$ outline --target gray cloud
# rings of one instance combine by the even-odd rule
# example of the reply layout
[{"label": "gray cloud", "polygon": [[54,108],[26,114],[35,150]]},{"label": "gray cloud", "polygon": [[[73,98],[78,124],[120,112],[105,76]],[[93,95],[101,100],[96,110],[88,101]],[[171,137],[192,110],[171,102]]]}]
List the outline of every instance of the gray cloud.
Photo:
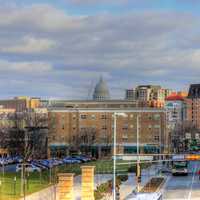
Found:
[{"label": "gray cloud", "polygon": [[[166,86],[178,88],[187,84],[191,81],[197,81],[200,73],[199,18],[188,13],[164,12],[137,12],[118,15],[114,15],[107,13],[90,16],[71,16],[63,11],[48,5],[36,5],[29,7],[8,7],[0,9],[0,73],[0,85],[7,81],[11,81],[9,86],[5,92],[4,96],[9,95],[13,92],[15,93],[38,96],[37,95],[62,98],[86,98],[89,89],[102,73],[109,82],[110,88],[114,88],[112,93],[114,97],[124,96],[123,89],[144,83],[162,83]],[[31,90],[29,86],[31,81]]]}]

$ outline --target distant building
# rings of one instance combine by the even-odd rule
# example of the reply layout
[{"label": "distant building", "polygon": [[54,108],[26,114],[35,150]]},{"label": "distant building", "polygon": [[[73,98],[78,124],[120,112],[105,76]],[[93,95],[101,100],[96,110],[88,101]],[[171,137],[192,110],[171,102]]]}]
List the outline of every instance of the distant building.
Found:
[{"label": "distant building", "polygon": [[176,93],[172,93],[170,96],[166,97],[165,102],[165,106],[167,113],[167,119],[168,127],[172,130],[174,129],[176,125],[179,125],[183,123],[186,119],[186,105],[185,98],[183,96]]},{"label": "distant building", "polygon": [[106,80],[103,80],[102,76],[99,81],[95,87],[93,95],[93,100],[97,101],[108,100],[110,99],[110,96],[108,87],[105,81]]},{"label": "distant building", "polygon": [[[135,100],[141,102],[143,102],[144,105],[147,105],[151,107],[164,107],[165,99],[166,97],[170,95],[172,91],[168,89],[164,89],[160,87],[162,86],[156,85],[140,85],[135,88],[126,90],[126,95],[125,99],[130,100]],[[140,102],[139,104],[141,104]]]},{"label": "distant building", "polygon": [[137,96],[136,91],[133,87],[133,89],[128,89],[126,90],[125,99],[128,100],[132,100],[136,101],[137,100]]},{"label": "distant building", "polygon": [[187,101],[187,117],[188,121],[190,121],[196,128],[200,129],[200,84],[191,84],[189,90]]},{"label": "distant building", "polygon": [[47,105],[49,105],[45,107],[57,107],[74,108],[135,108],[140,106],[137,101],[123,100],[104,100],[100,101],[90,100],[51,100]]},{"label": "distant building", "polygon": [[40,98],[28,97],[22,96],[20,97],[16,97],[12,99],[10,99],[0,100],[0,106],[3,106],[3,108],[11,109],[15,109],[17,113],[18,112],[22,112],[28,109],[32,109],[35,108],[40,107]]}]

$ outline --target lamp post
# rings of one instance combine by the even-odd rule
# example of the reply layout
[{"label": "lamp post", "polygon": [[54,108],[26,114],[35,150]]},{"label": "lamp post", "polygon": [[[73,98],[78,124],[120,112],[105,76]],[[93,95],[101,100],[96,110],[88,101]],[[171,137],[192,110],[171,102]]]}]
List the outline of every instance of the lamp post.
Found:
[{"label": "lamp post", "polygon": [[139,191],[139,184],[140,170],[140,160],[139,155],[140,151],[139,146],[139,117],[141,116],[137,115],[137,169],[136,167],[137,173],[136,172],[137,176],[137,189],[136,187],[137,191],[138,193]]},{"label": "lamp post", "polygon": [[114,116],[113,114],[114,120],[114,139],[113,143],[114,141],[113,148],[113,200],[116,200],[116,175],[115,177],[116,173],[116,144],[117,140],[116,142],[117,130],[117,116],[127,117],[125,116],[128,116],[124,113],[122,113],[114,112]]}]

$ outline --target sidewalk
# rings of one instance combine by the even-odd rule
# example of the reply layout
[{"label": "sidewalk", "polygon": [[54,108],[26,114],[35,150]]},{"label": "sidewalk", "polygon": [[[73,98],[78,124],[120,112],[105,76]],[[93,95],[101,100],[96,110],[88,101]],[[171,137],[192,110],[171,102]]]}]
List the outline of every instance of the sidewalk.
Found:
[{"label": "sidewalk", "polygon": [[[45,189],[27,196],[26,197],[25,199],[28,200],[59,200],[58,197],[58,195],[56,195],[57,191],[57,187],[55,186],[51,186]],[[81,176],[79,175],[74,178],[74,200],[81,200]],[[95,188],[102,183],[107,182],[107,181],[112,179],[112,174],[98,174],[100,175],[95,175],[94,180],[95,178]],[[24,198],[22,198],[19,200],[24,200]]]},{"label": "sidewalk", "polygon": [[[26,200],[58,200],[58,195],[56,195],[57,188],[55,187],[57,186],[52,186],[45,189],[30,195],[26,197]],[[122,200],[136,188],[136,177],[134,173],[130,173],[126,182],[122,182],[122,183],[120,187],[120,195]],[[153,165],[148,168],[143,170],[142,171],[142,181],[140,185],[143,186],[145,185],[150,178],[158,174],[158,170],[159,170],[157,165]],[[81,198],[81,175],[74,177],[74,200],[80,200]],[[95,187],[100,184],[112,179],[114,175],[110,174],[98,174],[100,175],[95,175]],[[21,200],[24,200],[22,197]]]},{"label": "sidewalk", "polygon": [[[122,200],[126,198],[131,192],[132,194],[132,191],[136,189],[136,178],[135,173],[131,173],[133,174],[129,174],[128,180],[125,183],[124,181],[120,187],[120,199]],[[147,183],[150,178],[157,175],[159,171],[158,165],[153,165],[151,166],[146,169],[142,170],[142,179],[140,185],[140,187],[142,187]]]}]

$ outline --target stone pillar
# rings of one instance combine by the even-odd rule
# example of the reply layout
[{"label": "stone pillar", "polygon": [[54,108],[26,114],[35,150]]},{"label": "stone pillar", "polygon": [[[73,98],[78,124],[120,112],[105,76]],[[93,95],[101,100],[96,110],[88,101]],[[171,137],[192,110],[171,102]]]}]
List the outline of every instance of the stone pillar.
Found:
[{"label": "stone pillar", "polygon": [[81,167],[82,171],[82,187],[81,196],[81,200],[94,200],[94,171],[95,167],[93,166],[83,166]]},{"label": "stone pillar", "polygon": [[74,200],[73,193],[73,180],[74,174],[68,173],[62,173],[58,174],[58,176],[59,181],[58,184],[58,192],[59,200]]}]

